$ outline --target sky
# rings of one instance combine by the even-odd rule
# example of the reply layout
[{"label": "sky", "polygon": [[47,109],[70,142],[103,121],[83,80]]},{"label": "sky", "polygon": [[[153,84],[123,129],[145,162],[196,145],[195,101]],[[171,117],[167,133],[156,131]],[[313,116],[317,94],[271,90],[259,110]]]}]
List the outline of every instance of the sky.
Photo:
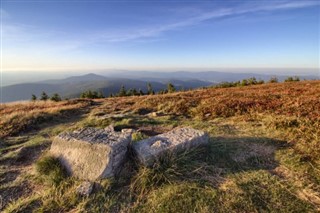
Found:
[{"label": "sky", "polygon": [[194,71],[237,71],[266,72],[272,70],[276,72],[293,72],[301,74],[319,74],[319,39],[320,1],[304,0],[271,0],[215,1],[149,0],[130,1],[100,0],[1,0],[1,71],[6,72],[18,71],[63,72],[90,71],[99,70],[136,70],[169,71],[185,70]]}]

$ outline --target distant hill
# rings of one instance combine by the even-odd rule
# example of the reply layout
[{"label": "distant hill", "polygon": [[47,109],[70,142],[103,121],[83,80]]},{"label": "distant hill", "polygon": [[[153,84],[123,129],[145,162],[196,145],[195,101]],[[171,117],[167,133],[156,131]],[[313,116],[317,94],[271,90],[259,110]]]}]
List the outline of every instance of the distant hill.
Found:
[{"label": "distant hill", "polygon": [[39,97],[43,90],[49,95],[52,95],[54,93],[58,93],[64,98],[72,98],[79,97],[81,93],[87,90],[91,90],[100,91],[106,96],[119,92],[122,85],[124,85],[126,89],[134,88],[143,90],[145,93],[147,90],[147,83],[150,82],[153,88],[156,92],[160,90],[165,89],[168,82],[172,82],[178,89],[185,89],[202,87],[211,85],[213,83],[197,80],[177,80],[163,79],[160,81],[149,81],[146,79],[140,80],[136,79],[132,79],[111,77],[107,77],[91,73],[85,75],[69,77],[64,79],[59,79],[47,80],[35,83],[30,83],[18,84],[2,87],[2,102],[9,102],[23,100],[28,100],[31,98],[31,94],[34,94]]},{"label": "distant hill", "polygon": [[[134,88],[138,90],[140,89],[145,92],[147,89],[147,83],[150,82],[155,92],[166,88],[166,84],[170,82],[179,90],[197,88],[209,86],[220,82],[231,81],[236,81],[253,77],[267,81],[274,75],[268,75],[248,73],[230,73],[210,71],[206,72],[188,72],[184,71],[172,72],[157,72],[135,71],[120,71],[115,73],[103,73],[99,75],[92,73],[77,76],[73,76],[61,79],[57,79],[45,80],[40,82],[30,83],[24,83],[1,87],[2,93],[2,102],[9,102],[23,100],[29,100],[32,93],[39,97],[42,91],[44,91],[49,95],[55,93],[59,93],[64,98],[71,98],[78,97],[84,91],[89,90],[102,91],[105,96],[119,92],[121,86],[124,85],[127,89]],[[300,76],[301,79],[318,79],[318,76]],[[276,76],[281,82],[289,76]]]},{"label": "distant hill", "polygon": [[[219,72],[215,71],[197,72],[180,71],[174,72],[164,72],[130,71],[118,71],[120,72],[109,74],[105,74],[111,77],[122,77],[126,76],[126,78],[136,79],[140,79],[156,81],[161,81],[164,79],[174,79],[185,80],[196,79],[200,81],[212,82],[216,83],[228,81],[236,81],[253,77],[263,80],[268,80],[275,75],[266,74],[248,73],[239,73]],[[319,79],[319,76],[307,75],[305,76],[300,76],[301,79],[313,80],[314,79]],[[281,82],[288,77],[288,75],[276,75],[276,76]]]}]

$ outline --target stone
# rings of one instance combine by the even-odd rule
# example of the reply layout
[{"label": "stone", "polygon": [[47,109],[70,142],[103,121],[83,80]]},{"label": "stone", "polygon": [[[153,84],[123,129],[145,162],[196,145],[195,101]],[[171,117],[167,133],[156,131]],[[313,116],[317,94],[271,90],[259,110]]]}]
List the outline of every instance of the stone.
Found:
[{"label": "stone", "polygon": [[148,114],[149,116],[154,117],[164,116],[165,114],[161,112],[152,112]]},{"label": "stone", "polygon": [[121,167],[126,157],[128,146],[131,141],[131,135],[127,133],[124,133],[107,130],[89,127],[71,132],[62,133],[56,136],[51,146],[50,152],[53,156],[58,158],[69,174],[80,179],[93,181],[95,180],[114,176]]},{"label": "stone", "polygon": [[122,129],[121,132],[124,133],[133,134],[136,130],[129,128],[124,128],[126,129]]},{"label": "stone", "polygon": [[189,148],[205,145],[207,145],[209,141],[209,135],[203,131],[197,130],[187,127],[183,128],[177,128],[169,132],[152,137],[136,142],[132,146],[135,153],[137,157],[141,163],[147,166],[151,166],[161,155],[168,151],[176,152],[191,149]]},{"label": "stone", "polygon": [[92,193],[93,189],[94,183],[93,183],[89,181],[85,181],[83,182],[77,187],[76,191],[79,195],[84,196],[88,196]]}]

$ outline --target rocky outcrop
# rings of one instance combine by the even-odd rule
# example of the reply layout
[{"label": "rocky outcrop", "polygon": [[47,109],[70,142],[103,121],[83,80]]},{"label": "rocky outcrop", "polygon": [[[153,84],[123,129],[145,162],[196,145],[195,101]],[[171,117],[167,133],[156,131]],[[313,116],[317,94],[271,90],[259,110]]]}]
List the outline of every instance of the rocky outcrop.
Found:
[{"label": "rocky outcrop", "polygon": [[116,132],[112,130],[112,128],[103,129],[89,128],[85,128],[72,132],[62,133],[55,138],[52,144],[50,151],[52,155],[58,158],[69,174],[79,178],[80,179],[93,181],[102,178],[113,176],[121,166],[126,157],[128,146],[131,140],[131,134],[126,132]]},{"label": "rocky outcrop", "polygon": [[165,152],[170,151],[177,152],[177,151],[190,149],[190,148],[208,144],[209,140],[209,136],[205,132],[197,130],[190,128],[177,128],[172,131],[142,140],[133,144],[133,149],[141,163],[147,166],[149,166],[158,158]]}]

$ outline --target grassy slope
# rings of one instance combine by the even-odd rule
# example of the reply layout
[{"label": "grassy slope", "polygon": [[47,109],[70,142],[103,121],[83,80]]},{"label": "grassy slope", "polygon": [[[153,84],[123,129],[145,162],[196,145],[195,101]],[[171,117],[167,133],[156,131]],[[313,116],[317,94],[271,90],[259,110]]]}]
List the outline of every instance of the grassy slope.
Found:
[{"label": "grassy slope", "polygon": [[[0,153],[0,194],[2,198],[2,210],[6,212],[20,212],[37,211],[52,212],[65,211],[80,212],[84,211],[93,212],[233,212],[315,212],[320,211],[320,81],[305,81],[303,82],[271,84],[238,88],[218,89],[209,89],[155,96],[116,98],[95,101],[94,107],[87,102],[39,103],[1,106],[0,111],[1,119],[0,126],[1,138]],[[86,126],[104,127],[112,123],[118,129],[129,127],[139,129],[141,133],[134,135],[134,140],[164,132],[178,126],[189,126],[209,132],[211,137],[210,146],[175,155],[167,155],[152,168],[146,168],[138,164],[131,155],[118,177],[101,181],[96,189],[96,193],[88,198],[77,197],[75,190],[80,181],[70,178],[66,178],[58,184],[53,184],[48,176],[41,176],[35,172],[34,163],[46,153],[53,137],[60,132]],[[150,116],[149,112],[162,112],[163,116]]]}]

